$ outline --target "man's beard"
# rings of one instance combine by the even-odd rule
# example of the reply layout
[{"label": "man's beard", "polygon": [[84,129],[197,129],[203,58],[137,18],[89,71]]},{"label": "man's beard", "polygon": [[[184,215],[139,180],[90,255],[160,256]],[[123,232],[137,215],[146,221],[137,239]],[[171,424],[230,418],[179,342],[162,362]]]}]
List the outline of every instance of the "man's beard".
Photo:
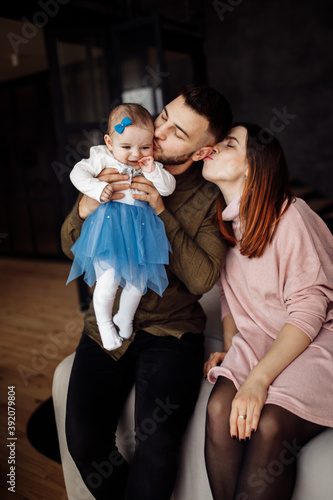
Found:
[{"label": "man's beard", "polygon": [[195,152],[195,151],[192,152],[188,154],[173,156],[168,156],[157,150],[155,150],[154,155],[154,159],[163,164],[163,165],[167,165],[172,166],[181,165],[185,163],[192,157]]}]

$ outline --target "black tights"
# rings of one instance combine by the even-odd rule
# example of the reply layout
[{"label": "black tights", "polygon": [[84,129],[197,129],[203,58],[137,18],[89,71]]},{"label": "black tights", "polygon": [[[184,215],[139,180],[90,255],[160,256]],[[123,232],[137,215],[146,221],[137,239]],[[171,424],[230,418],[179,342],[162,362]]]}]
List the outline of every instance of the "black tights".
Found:
[{"label": "black tights", "polygon": [[269,500],[290,499],[294,488],[296,472],[296,458],[299,451],[305,444],[325,429],[325,427],[309,422],[278,406],[271,404],[264,405],[257,430],[246,443],[230,438],[229,419],[231,408],[231,403],[237,391],[232,381],[223,377],[219,377],[214,387],[209,400],[207,410],[205,455],[207,471],[214,500]]}]

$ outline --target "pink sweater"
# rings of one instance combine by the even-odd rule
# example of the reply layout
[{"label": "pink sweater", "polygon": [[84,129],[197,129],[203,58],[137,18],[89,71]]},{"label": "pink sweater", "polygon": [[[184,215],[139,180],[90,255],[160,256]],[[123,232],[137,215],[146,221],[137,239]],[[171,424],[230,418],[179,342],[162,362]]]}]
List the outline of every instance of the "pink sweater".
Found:
[{"label": "pink sweater", "polygon": [[[231,313],[234,317],[239,333],[233,338],[233,346],[228,353],[221,367],[213,368],[209,373],[209,380],[214,383],[218,375],[224,375],[233,380],[237,388],[241,386],[250,370],[265,354],[285,323],[293,324],[306,333],[312,341],[312,349],[307,349],[288,367],[274,381],[269,392],[267,401],[278,404],[311,421],[333,426],[333,246],[333,237],[326,225],[318,215],[313,212],[303,200],[297,198],[280,220],[275,236],[260,258],[249,258],[240,254],[238,245],[228,250],[225,267],[222,272],[219,284],[221,290],[222,318]],[[237,239],[241,237],[239,214],[239,198],[235,198],[223,212],[223,219],[232,221],[234,232]],[[323,398],[312,398],[310,390],[303,390],[306,383],[315,391],[320,383],[324,391]],[[305,370],[313,380],[306,381]],[[308,363],[316,365],[313,371],[309,369]],[[286,383],[290,386],[288,391],[285,387]],[[331,407],[328,413],[327,403]]]}]

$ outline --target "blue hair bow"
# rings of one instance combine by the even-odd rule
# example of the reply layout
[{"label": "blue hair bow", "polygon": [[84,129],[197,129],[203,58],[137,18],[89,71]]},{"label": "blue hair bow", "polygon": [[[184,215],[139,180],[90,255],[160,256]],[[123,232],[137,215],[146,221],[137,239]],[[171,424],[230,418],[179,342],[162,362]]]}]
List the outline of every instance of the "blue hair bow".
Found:
[{"label": "blue hair bow", "polygon": [[125,127],[131,125],[132,123],[132,122],[128,117],[124,117],[122,121],[118,124],[114,126],[116,132],[120,134],[123,133]]}]

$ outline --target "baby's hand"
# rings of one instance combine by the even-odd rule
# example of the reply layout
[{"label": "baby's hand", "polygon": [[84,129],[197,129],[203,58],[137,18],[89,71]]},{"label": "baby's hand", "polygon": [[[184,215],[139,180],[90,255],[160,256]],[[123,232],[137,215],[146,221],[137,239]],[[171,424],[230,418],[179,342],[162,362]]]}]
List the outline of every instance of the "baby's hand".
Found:
[{"label": "baby's hand", "polygon": [[100,201],[103,202],[107,202],[111,200],[111,197],[113,193],[113,191],[110,184],[103,189],[103,190],[100,197]]},{"label": "baby's hand", "polygon": [[147,173],[151,173],[154,172],[155,168],[155,164],[154,161],[153,156],[144,156],[146,157],[142,157],[138,162],[143,172]]}]

